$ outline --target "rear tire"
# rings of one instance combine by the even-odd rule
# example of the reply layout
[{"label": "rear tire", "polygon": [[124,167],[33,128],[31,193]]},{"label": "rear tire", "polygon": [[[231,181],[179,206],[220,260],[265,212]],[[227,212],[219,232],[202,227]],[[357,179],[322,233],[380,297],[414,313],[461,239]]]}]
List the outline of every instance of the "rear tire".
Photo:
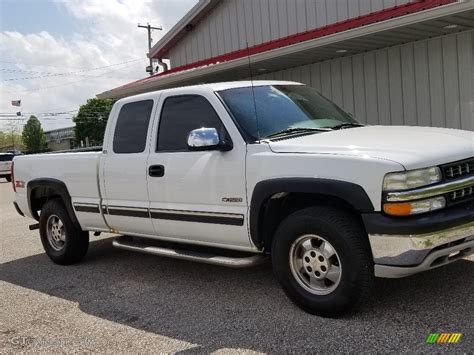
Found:
[{"label": "rear tire", "polygon": [[73,264],[79,262],[87,253],[89,241],[89,234],[76,227],[71,220],[67,211],[63,203],[60,199],[53,199],[46,202],[43,207],[40,216],[40,234],[42,243],[45,251],[52,261],[58,264],[65,265]]},{"label": "rear tire", "polygon": [[332,207],[316,206],[298,211],[287,217],[279,226],[274,237],[272,247],[272,261],[274,273],[288,297],[299,307],[309,313],[326,317],[336,317],[345,313],[368,298],[374,282],[374,271],[372,257],[367,235],[357,219],[349,213]]},{"label": "rear tire", "polygon": [[11,176],[12,175],[7,175],[9,176],[5,176],[5,178],[7,182],[11,182],[12,181]]}]

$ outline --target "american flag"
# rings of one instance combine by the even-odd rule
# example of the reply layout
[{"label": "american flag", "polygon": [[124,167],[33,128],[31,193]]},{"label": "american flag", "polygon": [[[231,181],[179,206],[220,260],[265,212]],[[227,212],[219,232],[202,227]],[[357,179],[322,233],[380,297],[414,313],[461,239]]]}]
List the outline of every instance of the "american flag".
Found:
[{"label": "american flag", "polygon": [[11,103],[12,106],[19,106],[17,107],[21,106],[21,100],[12,100]]}]

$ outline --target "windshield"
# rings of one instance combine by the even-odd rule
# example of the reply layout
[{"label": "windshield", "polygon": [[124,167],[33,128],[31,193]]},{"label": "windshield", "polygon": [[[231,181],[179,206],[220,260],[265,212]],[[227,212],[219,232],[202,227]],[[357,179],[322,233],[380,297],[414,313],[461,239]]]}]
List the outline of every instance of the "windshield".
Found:
[{"label": "windshield", "polygon": [[321,95],[314,89],[301,85],[270,85],[266,86],[255,86],[252,93],[252,87],[246,87],[223,90],[218,92],[240,126],[251,139],[256,140],[269,137],[284,131],[290,132],[301,131],[305,129],[317,131],[317,129],[330,129],[334,127],[338,127],[342,124],[359,124],[356,120],[342,110],[333,103]]}]

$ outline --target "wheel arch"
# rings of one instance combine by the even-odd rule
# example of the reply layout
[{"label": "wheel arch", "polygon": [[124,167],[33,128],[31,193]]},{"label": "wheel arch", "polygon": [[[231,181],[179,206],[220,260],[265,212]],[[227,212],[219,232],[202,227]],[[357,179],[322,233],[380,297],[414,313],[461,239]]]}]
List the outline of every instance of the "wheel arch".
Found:
[{"label": "wheel arch", "polygon": [[66,210],[72,221],[77,228],[81,229],[80,225],[73,208],[69,192],[65,183],[59,180],[51,178],[41,178],[37,179],[34,179],[28,182],[27,187],[27,191],[28,205],[32,216],[39,221],[38,211],[41,210],[45,202],[53,198],[60,198],[64,204]]},{"label": "wheel arch", "polygon": [[294,211],[317,204],[323,204],[335,206],[349,211],[361,218],[360,213],[374,212],[374,206],[364,189],[359,185],[352,183],[338,180],[315,178],[275,178],[277,179],[264,180],[256,184],[252,194],[249,216],[249,226],[251,241],[259,248],[270,249],[272,237],[282,218]]}]

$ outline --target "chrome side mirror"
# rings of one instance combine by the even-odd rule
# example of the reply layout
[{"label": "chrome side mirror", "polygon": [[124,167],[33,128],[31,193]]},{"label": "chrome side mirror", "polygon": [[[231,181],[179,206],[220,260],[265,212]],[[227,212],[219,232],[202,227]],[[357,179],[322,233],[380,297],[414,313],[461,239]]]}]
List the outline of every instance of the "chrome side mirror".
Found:
[{"label": "chrome side mirror", "polygon": [[188,136],[187,142],[189,150],[199,151],[200,150],[216,150],[227,151],[232,149],[232,144],[228,142],[221,140],[218,133],[217,129],[213,128],[200,128],[191,131]]}]

